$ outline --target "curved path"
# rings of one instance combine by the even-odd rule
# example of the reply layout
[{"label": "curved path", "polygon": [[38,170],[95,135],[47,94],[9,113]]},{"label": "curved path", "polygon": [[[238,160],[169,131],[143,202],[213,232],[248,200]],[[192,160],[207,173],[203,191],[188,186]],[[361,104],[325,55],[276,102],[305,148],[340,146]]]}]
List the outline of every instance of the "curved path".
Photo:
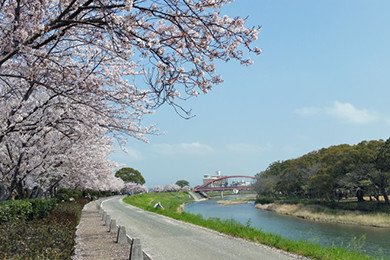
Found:
[{"label": "curved path", "polygon": [[112,219],[116,219],[118,225],[125,226],[127,234],[131,237],[141,239],[142,249],[154,260],[195,259],[200,260],[213,259],[211,260],[244,259],[301,259],[301,257],[290,254],[262,245],[225,235],[219,233],[208,229],[169,218],[153,213],[145,211],[127,204],[122,201],[123,196],[112,198],[104,201],[102,205],[106,212],[110,215]]}]

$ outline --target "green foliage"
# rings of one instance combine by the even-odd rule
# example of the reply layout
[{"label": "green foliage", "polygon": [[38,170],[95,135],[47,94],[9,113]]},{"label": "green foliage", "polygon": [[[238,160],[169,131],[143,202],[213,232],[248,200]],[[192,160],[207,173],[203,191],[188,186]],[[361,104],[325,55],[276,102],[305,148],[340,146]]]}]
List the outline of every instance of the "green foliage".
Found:
[{"label": "green foliage", "polygon": [[105,191],[83,190],[85,191],[69,189],[62,188],[57,191],[55,198],[56,198],[58,202],[67,201],[69,201],[70,198],[74,198],[76,200],[81,199],[88,196],[88,194],[91,198],[96,197],[105,197],[117,195],[119,194],[119,192]]},{"label": "green foliage", "polygon": [[[253,241],[281,249],[290,252],[316,259],[337,260],[337,259],[344,260],[348,259],[353,260],[368,259],[372,259],[371,257],[357,253],[341,247],[325,247],[306,241],[295,241],[284,238],[278,235],[263,232],[256,228],[241,224],[233,219],[226,220],[222,220],[218,218],[213,218],[205,219],[201,216],[186,212],[179,212],[176,210],[179,205],[190,201],[186,193],[154,193],[152,194],[145,194],[126,197],[124,201],[135,206],[173,218],[215,230],[219,232]],[[154,209],[153,204],[160,201],[166,210],[158,209]]]},{"label": "green foliage", "polygon": [[40,219],[48,215],[52,211],[56,204],[56,199],[35,199],[33,200],[19,200],[5,201],[0,203],[0,223],[19,220],[22,221],[27,220]]},{"label": "green foliage", "polygon": [[57,203],[57,200],[55,199],[33,199],[35,200],[30,200],[30,201],[32,205],[32,212],[29,217],[29,220],[38,219],[40,219],[50,214],[55,207]]},{"label": "green foliage", "polygon": [[[335,202],[317,201],[315,204],[325,206],[329,208],[343,210],[354,210],[371,213],[375,212],[380,213],[385,213],[390,214],[390,205],[381,203],[377,203],[373,201],[366,201],[361,203],[357,202]],[[315,203],[305,203],[308,204],[313,204]]]},{"label": "green foliage", "polygon": [[125,182],[131,182],[143,185],[145,182],[145,180],[141,173],[137,170],[129,167],[126,167],[119,170],[115,173],[115,176],[120,178]]},{"label": "green foliage", "polygon": [[0,259],[70,259],[73,252],[76,227],[79,221],[81,213],[84,203],[60,203],[51,213],[51,214],[40,220],[33,220],[28,222],[22,221],[15,221],[0,224]]},{"label": "green foliage", "polygon": [[257,196],[256,201],[255,203],[264,204],[269,204],[274,202],[275,200],[274,198],[263,196]]},{"label": "green foliage", "polygon": [[30,215],[33,211],[31,202],[27,200],[13,200],[9,201],[5,201],[0,203],[0,223],[19,220],[26,220]]},{"label": "green foliage", "polygon": [[259,195],[278,197],[292,197],[310,199],[316,199],[330,201],[337,201],[345,198],[356,197],[359,202],[363,202],[365,196],[375,197],[379,203],[382,196],[387,203],[389,201],[387,193],[390,188],[390,138],[385,142],[382,140],[364,141],[356,145],[350,145],[344,144],[321,149],[304,155],[298,158],[284,161],[277,161],[269,165],[266,170],[256,175],[257,181],[254,188]]},{"label": "green foliage", "polygon": [[88,194],[92,197],[105,197],[118,195],[121,193],[114,191],[116,192],[108,191],[99,191],[87,190],[83,192],[86,194]]},{"label": "green foliage", "polygon": [[176,182],[176,186],[177,185],[183,188],[183,187],[188,186],[189,186],[189,182],[185,180],[179,180]]},{"label": "green foliage", "polygon": [[58,201],[69,201],[70,198],[78,199],[83,198],[83,194],[82,191],[78,190],[67,189],[61,188],[63,189],[59,189],[56,194],[56,197]]}]

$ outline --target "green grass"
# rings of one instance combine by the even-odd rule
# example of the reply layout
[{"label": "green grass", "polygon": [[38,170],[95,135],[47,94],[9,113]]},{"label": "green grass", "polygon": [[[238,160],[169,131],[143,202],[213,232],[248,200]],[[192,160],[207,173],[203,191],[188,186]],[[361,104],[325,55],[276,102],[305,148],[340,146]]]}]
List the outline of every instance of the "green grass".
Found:
[{"label": "green grass", "polygon": [[[192,201],[187,193],[182,192],[178,193],[154,193],[131,196],[124,198],[125,202],[143,209],[167,216],[176,219],[218,231],[222,233],[256,242],[274,247],[293,253],[316,259],[324,259],[328,260],[343,259],[341,260],[376,259],[341,247],[324,247],[317,244],[306,241],[295,241],[284,238],[278,235],[263,232],[256,228],[250,226],[250,224],[244,225],[234,220],[223,220],[216,218],[205,219],[201,216],[186,212],[178,212],[177,209],[182,203],[188,203]],[[158,201],[163,205],[164,209],[156,209],[153,207]]]}]

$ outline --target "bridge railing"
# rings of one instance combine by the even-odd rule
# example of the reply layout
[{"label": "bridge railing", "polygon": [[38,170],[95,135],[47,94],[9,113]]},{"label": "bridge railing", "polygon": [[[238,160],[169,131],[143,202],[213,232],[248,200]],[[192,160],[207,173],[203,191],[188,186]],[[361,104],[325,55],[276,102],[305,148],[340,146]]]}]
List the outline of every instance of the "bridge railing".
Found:
[{"label": "bridge railing", "polygon": [[210,187],[213,183],[217,183],[221,181],[226,179],[241,178],[241,179],[244,178],[254,179],[256,178],[252,176],[240,175],[234,175],[230,176],[223,176],[219,178],[212,180],[199,186],[194,189],[194,191],[198,191],[215,190],[224,190],[243,189],[248,189],[251,187],[249,186],[234,186],[222,187],[224,186],[218,187]]},{"label": "bridge railing", "polygon": [[214,191],[231,190],[249,190],[252,188],[248,186],[243,186],[241,187],[209,187],[199,188],[195,190],[194,188],[194,191]]}]

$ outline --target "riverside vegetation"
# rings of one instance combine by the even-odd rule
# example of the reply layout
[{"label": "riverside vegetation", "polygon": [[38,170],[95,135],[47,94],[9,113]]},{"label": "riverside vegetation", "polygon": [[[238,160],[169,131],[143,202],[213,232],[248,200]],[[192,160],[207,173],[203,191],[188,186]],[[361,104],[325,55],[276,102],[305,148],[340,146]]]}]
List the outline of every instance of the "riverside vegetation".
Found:
[{"label": "riverside vegetation", "polygon": [[[189,194],[185,192],[176,192],[172,193],[156,193],[142,194],[131,196],[124,198],[124,202],[143,209],[167,216],[172,218],[215,230],[222,233],[245,239],[274,247],[293,253],[317,259],[327,259],[331,260],[338,259],[374,259],[373,257],[367,256],[354,251],[339,247],[325,247],[306,241],[295,241],[284,238],[278,235],[263,232],[257,228],[251,227],[249,222],[245,225],[238,222],[233,219],[227,220],[223,220],[216,218],[212,218],[204,219],[201,215],[197,215],[179,210],[183,204],[189,203],[193,201]],[[159,202],[162,204],[164,209],[158,208],[154,208],[154,205]],[[358,240],[354,249],[360,249],[359,241]]]},{"label": "riverside vegetation", "polygon": [[279,198],[260,196],[257,198],[255,207],[259,209],[271,211],[281,214],[294,216],[314,221],[332,223],[359,225],[378,227],[390,228],[390,207],[388,204],[372,202],[373,201],[357,202],[352,200],[348,201],[330,202],[315,200],[302,200],[277,197]]},{"label": "riverside vegetation", "polygon": [[356,198],[357,202],[373,201],[374,200],[379,204],[389,204],[390,172],[390,138],[385,141],[381,140],[363,141],[356,145],[350,145],[344,144],[321,149],[317,151],[313,151],[298,158],[282,161],[277,161],[270,164],[267,169],[257,174],[254,189],[259,195],[264,196],[278,198],[293,198],[297,200],[316,200],[328,202],[334,202]]},{"label": "riverside vegetation", "polygon": [[345,144],[333,146],[308,153],[298,158],[282,161],[277,161],[270,164],[267,169],[255,175],[257,180],[253,187],[259,196],[256,202],[258,208],[317,221],[383,227],[390,227],[390,204],[389,200],[390,178],[390,138],[385,141],[379,140],[363,141],[356,145],[349,145]]}]

